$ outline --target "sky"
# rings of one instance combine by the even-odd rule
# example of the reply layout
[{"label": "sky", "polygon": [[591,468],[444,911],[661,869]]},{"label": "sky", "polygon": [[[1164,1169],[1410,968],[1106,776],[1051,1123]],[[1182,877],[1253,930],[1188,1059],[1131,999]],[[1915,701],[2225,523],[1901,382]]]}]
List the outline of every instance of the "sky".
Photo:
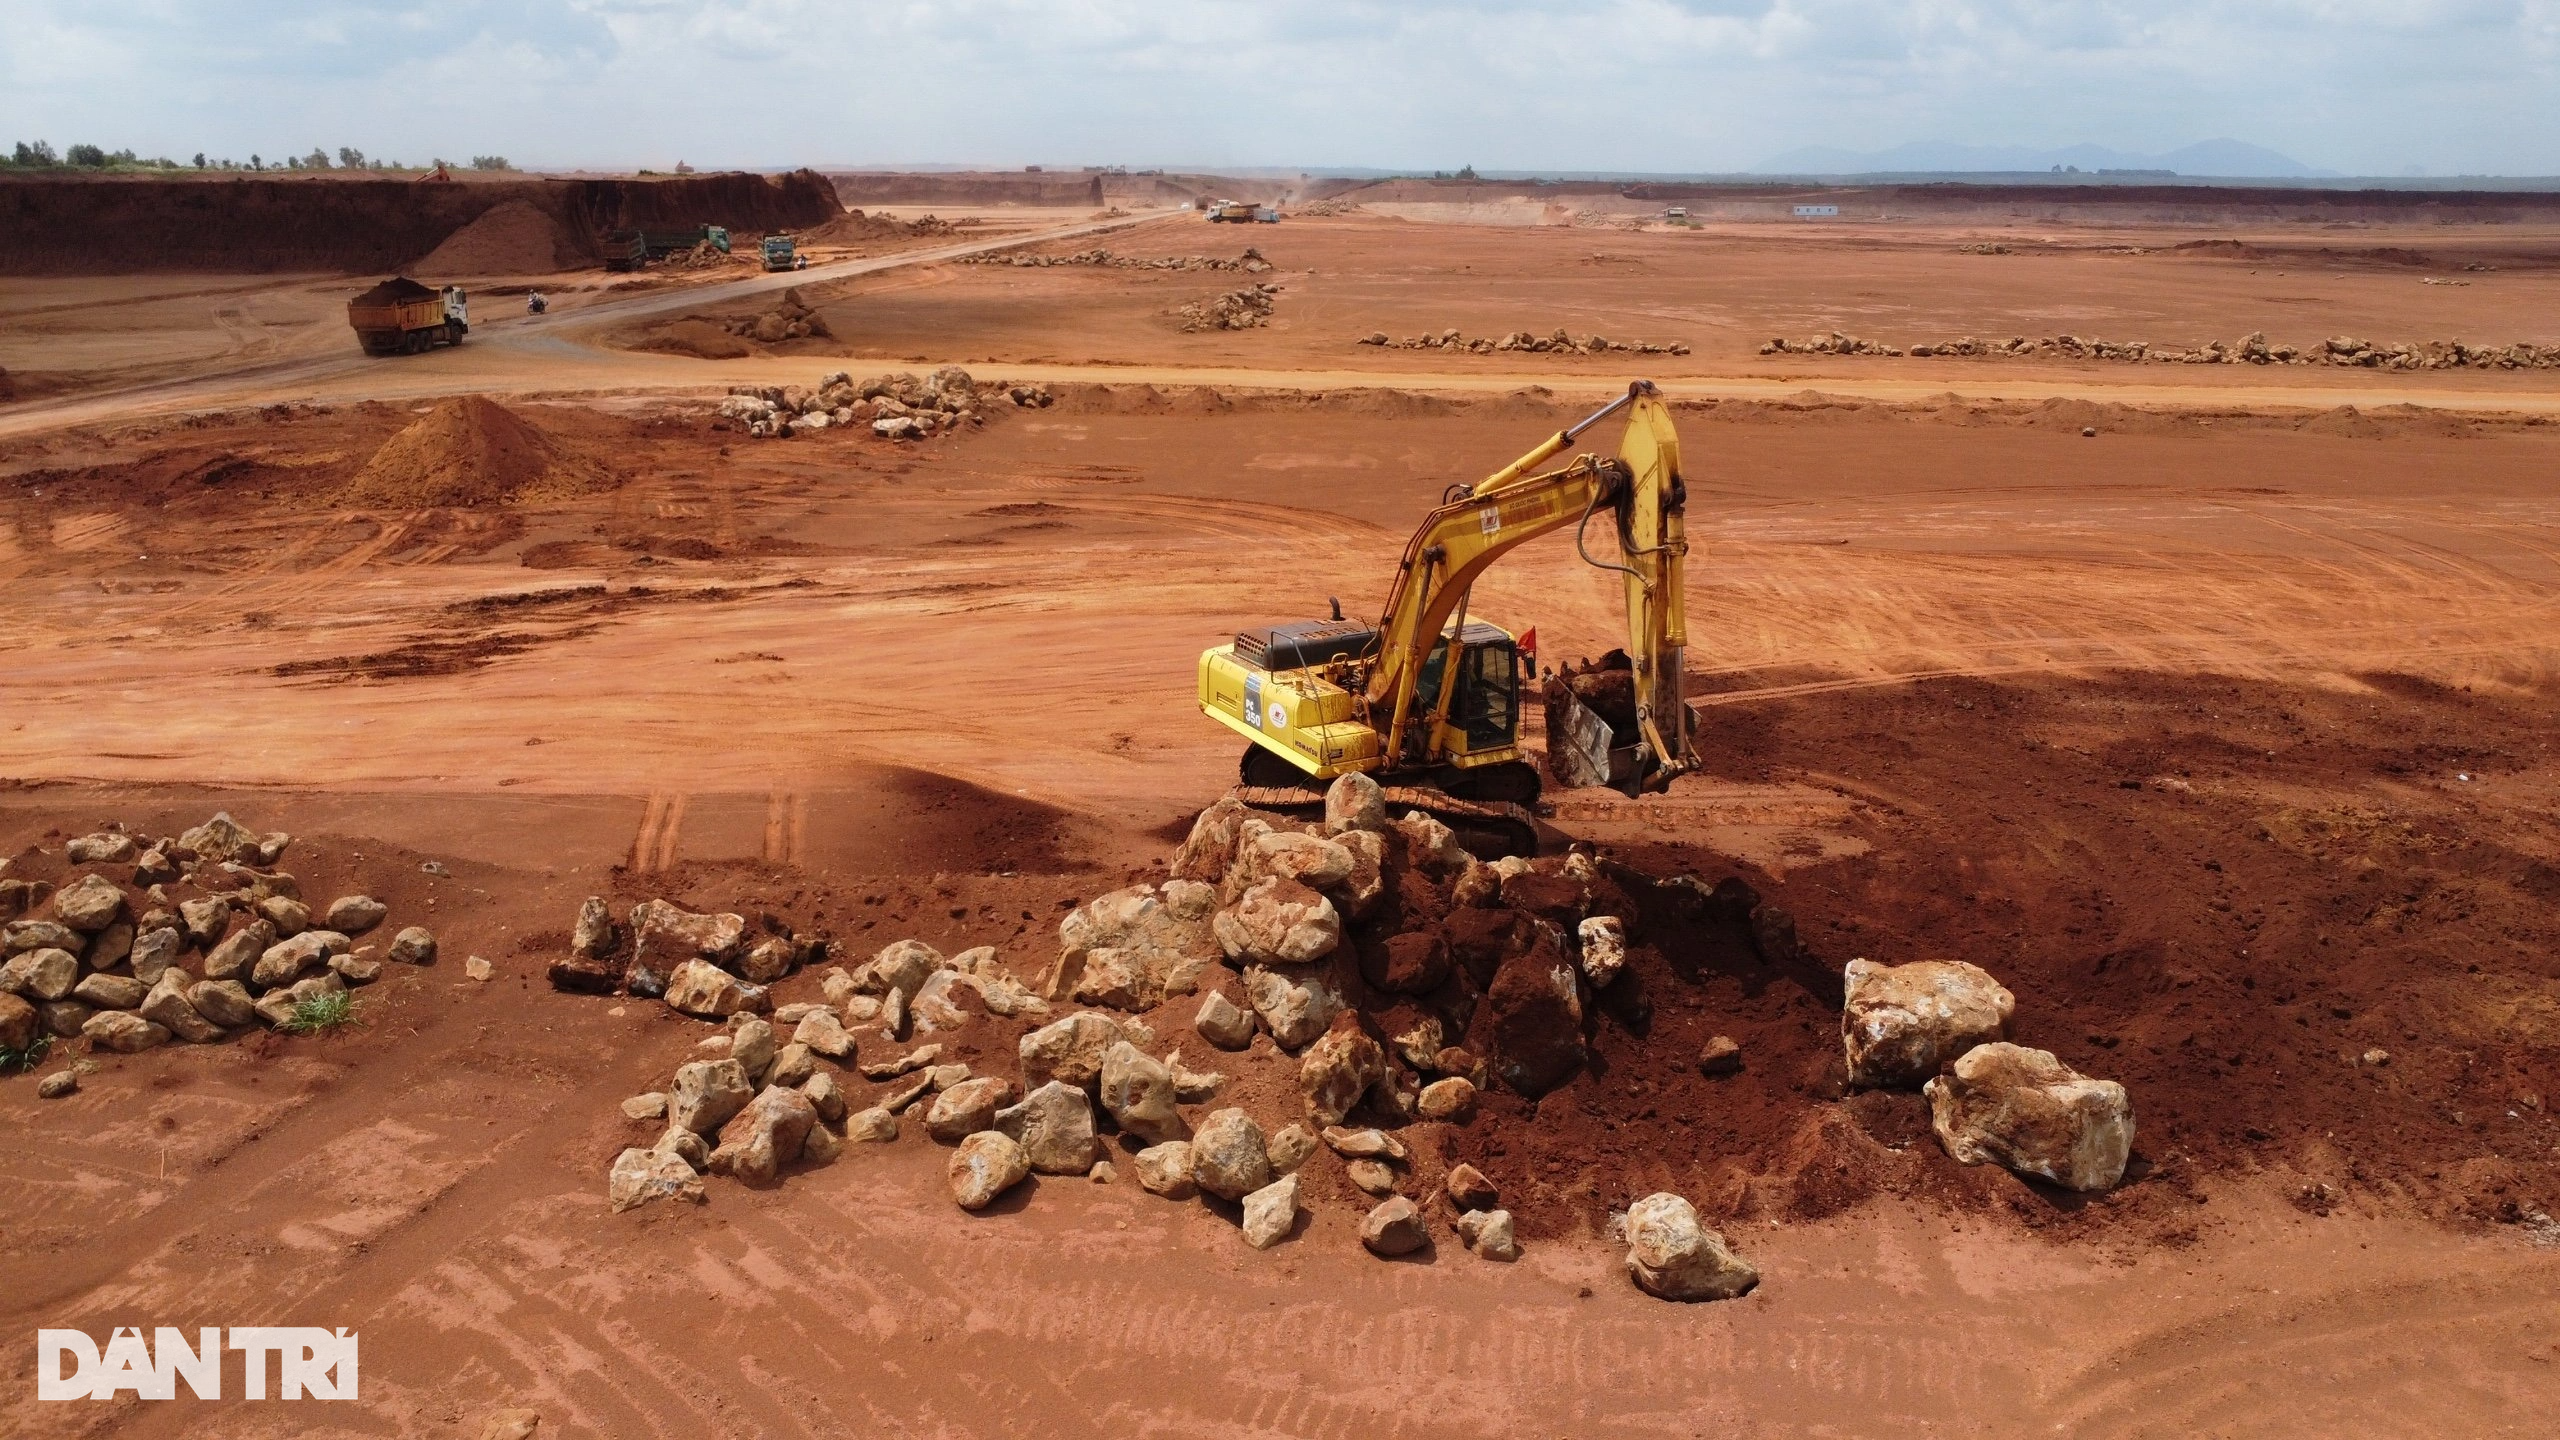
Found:
[{"label": "sky", "polygon": [[2228,136],[2343,174],[2560,174],[2560,0],[1586,0],[1399,0],[936,0],[932,3],[786,0],[8,0],[0,25],[0,141],[86,142],[153,155],[268,156],[345,146],[408,161],[499,153],[526,167],[650,168],[876,164],[1262,166],[1659,172],[1734,171],[1807,146],[1876,151],[1914,142],[2159,151]]}]

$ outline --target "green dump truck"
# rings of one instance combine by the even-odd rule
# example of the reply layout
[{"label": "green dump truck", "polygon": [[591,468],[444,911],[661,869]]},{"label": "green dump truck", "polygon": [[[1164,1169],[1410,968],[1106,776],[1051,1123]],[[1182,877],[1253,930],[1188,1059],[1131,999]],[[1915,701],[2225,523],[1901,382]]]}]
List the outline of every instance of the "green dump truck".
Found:
[{"label": "green dump truck", "polygon": [[767,272],[788,271],[800,267],[793,238],[788,235],[776,234],[763,237],[761,244],[762,268]]}]

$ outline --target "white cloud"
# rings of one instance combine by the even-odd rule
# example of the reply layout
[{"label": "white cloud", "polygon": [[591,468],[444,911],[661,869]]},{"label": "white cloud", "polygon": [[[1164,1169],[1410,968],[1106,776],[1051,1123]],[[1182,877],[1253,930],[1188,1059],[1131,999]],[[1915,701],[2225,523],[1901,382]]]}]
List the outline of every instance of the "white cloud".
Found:
[{"label": "white cloud", "polygon": [[169,0],[110,9],[80,0],[15,0],[0,46],[0,137],[244,155],[327,143],[404,156],[502,151],[526,162],[565,164],[873,162],[1279,164],[1688,171],[1739,168],[1800,145],[1875,150],[1914,140],[2160,151],[2226,134],[2343,171],[2560,173],[2560,0],[1604,0],[1590,2],[985,0],[851,4],[798,0]]}]

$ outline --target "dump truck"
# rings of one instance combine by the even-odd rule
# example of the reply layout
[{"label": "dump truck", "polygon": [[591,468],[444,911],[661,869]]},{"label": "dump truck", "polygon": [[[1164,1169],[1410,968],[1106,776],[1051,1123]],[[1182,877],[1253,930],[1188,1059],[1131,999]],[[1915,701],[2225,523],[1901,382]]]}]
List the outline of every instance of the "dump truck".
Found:
[{"label": "dump truck", "polygon": [[391,278],[349,301],[348,318],[365,352],[372,355],[416,354],[438,344],[458,345],[468,331],[466,295],[462,288],[449,286],[438,290],[403,277]]},{"label": "dump truck", "polygon": [[788,271],[798,267],[794,240],[790,235],[766,235],[761,242],[762,268],[767,272]]},{"label": "dump truck", "polygon": [[1256,207],[1246,202],[1220,202],[1210,207],[1207,218],[1212,223],[1252,223],[1256,218]]}]

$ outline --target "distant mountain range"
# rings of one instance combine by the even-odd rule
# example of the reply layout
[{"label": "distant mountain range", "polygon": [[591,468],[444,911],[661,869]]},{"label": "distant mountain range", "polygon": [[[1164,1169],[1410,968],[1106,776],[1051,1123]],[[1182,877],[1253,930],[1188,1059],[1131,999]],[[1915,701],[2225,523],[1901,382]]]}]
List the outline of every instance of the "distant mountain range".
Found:
[{"label": "distant mountain range", "polygon": [[1938,142],[1911,142],[1884,151],[1860,152],[1832,147],[1806,147],[1773,157],[1752,168],[1751,174],[1842,175],[1918,172],[1959,173],[2050,171],[2055,166],[2075,167],[2084,172],[2104,170],[2165,170],[2192,176],[2263,178],[2328,178],[2339,172],[2315,169],[2273,150],[2225,137],[2203,141],[2161,154],[2138,154],[2095,145],[2081,145],[2049,150],[2015,146],[1980,146]]}]

